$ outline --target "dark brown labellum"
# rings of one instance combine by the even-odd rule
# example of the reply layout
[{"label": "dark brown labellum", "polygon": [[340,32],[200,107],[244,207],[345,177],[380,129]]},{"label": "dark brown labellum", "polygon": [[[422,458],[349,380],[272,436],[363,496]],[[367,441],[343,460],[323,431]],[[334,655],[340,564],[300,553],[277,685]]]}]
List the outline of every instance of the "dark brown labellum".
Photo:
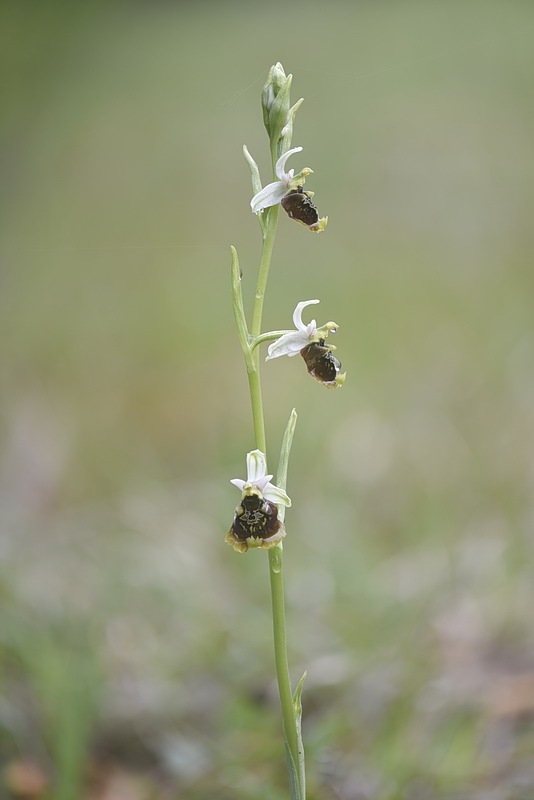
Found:
[{"label": "dark brown labellum", "polygon": [[341,368],[341,363],[333,354],[330,348],[325,345],[325,340],[321,339],[317,342],[313,342],[305,346],[300,352],[306,364],[309,373],[317,380],[326,385],[334,385]]},{"label": "dark brown labellum", "polygon": [[300,185],[296,190],[291,191],[282,198],[281,203],[282,206],[290,218],[294,219],[309,227],[317,224],[319,220],[319,216],[317,208],[308,195],[304,191]]},{"label": "dark brown labellum", "polygon": [[236,539],[243,542],[250,537],[265,539],[272,537],[280,530],[281,524],[278,518],[278,512],[276,506],[271,502],[256,494],[244,496],[236,510],[231,530]]}]

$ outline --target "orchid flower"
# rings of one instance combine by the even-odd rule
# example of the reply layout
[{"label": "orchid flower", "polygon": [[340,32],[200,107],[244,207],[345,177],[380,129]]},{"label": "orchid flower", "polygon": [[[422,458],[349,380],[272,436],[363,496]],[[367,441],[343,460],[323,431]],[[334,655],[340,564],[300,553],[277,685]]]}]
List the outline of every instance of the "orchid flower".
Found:
[{"label": "orchid flower", "polygon": [[299,302],[296,307],[293,314],[293,320],[296,330],[287,332],[283,334],[269,346],[266,360],[272,359],[286,355],[292,357],[300,353],[303,348],[312,342],[326,338],[330,332],[335,332],[338,326],[332,322],[328,322],[320,328],[317,327],[316,319],[312,319],[307,325],[302,322],[302,310],[309,305],[316,304],[320,302],[317,298],[312,300]]},{"label": "orchid flower", "polygon": [[256,194],[255,194],[250,203],[252,211],[257,214],[262,212],[266,208],[278,204],[289,191],[304,183],[307,176],[313,171],[309,168],[305,168],[295,176],[293,168],[285,173],[285,166],[288,159],[292,154],[302,151],[303,147],[295,147],[283,153],[277,161],[275,167],[275,172],[279,180],[267,185]]},{"label": "orchid flower", "polygon": [[278,544],[286,534],[283,521],[279,516],[277,505],[291,506],[291,501],[285,491],[273,485],[270,481],[273,476],[266,474],[266,456],[259,449],[247,453],[247,480],[236,479],[230,480],[241,492],[241,500],[235,511],[232,525],[225,539],[236,551],[243,553],[252,548],[268,549]]}]

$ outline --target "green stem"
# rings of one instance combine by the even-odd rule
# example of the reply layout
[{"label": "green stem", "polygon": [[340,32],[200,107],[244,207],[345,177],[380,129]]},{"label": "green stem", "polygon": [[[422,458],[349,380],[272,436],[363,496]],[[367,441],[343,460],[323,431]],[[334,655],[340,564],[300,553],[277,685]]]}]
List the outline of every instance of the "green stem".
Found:
[{"label": "green stem", "polygon": [[259,370],[259,360],[253,356],[244,310],[241,286],[241,272],[236,248],[231,246],[232,260],[232,301],[234,314],[240,342],[244,357],[248,378],[251,401],[256,447],[266,453],[266,442],[263,409]]},{"label": "green stem", "polygon": [[[266,441],[259,364],[259,342],[268,340],[272,333],[261,336],[263,306],[278,221],[279,205],[268,208],[262,223],[263,244],[253,309],[250,335],[246,323],[243,307],[240,282],[240,271],[236,252],[232,247],[233,304],[239,336],[246,364],[252,411],[256,447],[266,454]],[[300,735],[296,709],[294,704],[288,665],[282,563],[283,547],[281,542],[269,550],[269,562],[272,605],[275,664],[280,697],[284,732],[290,757],[293,763],[289,767],[292,784],[291,796],[299,800],[305,800],[303,765],[303,754],[299,751]],[[288,456],[296,420],[296,414],[293,410],[284,438],[278,476],[278,486],[285,488]],[[273,166],[277,157],[276,149],[271,148]],[[279,519],[283,521],[285,508],[279,509]]]},{"label": "green stem", "polygon": [[299,765],[299,755],[298,736],[287,656],[287,648],[285,614],[283,575],[283,547],[281,543],[269,550],[269,561],[272,607],[275,661],[283,721],[284,731],[294,764]]},{"label": "green stem", "polygon": [[279,204],[270,207],[266,214],[268,214],[263,235],[263,244],[253,311],[251,330],[252,336],[259,336],[261,328],[264,298],[274,244],[279,212]]},{"label": "green stem", "polygon": [[[269,561],[272,607],[275,661],[282,712],[284,730],[289,750],[295,766],[298,771],[299,761],[299,749],[300,739],[297,726],[296,713],[291,685],[287,655],[287,649],[283,576],[283,545],[281,541],[277,546],[269,550]],[[293,409],[288,422],[282,444],[280,458],[277,473],[276,482],[278,487],[286,490],[288,462],[297,418],[295,409]],[[300,788],[302,800],[304,800],[304,775],[300,777]],[[285,506],[279,510],[279,518],[283,523],[285,516]]]},{"label": "green stem", "polygon": [[266,441],[262,397],[259,368],[255,362],[250,369],[247,364],[247,372],[252,410],[254,430],[255,433],[256,447],[264,453],[266,453]]},{"label": "green stem", "polygon": [[[269,207],[263,230],[263,244],[252,318],[251,334],[254,338],[260,334],[262,321],[263,305],[275,238],[278,219],[278,206]],[[247,363],[247,371],[251,401],[256,444],[257,448],[266,454],[266,441],[259,367],[259,350],[257,350],[251,363]]]},{"label": "green stem", "polygon": [[[283,727],[289,750],[295,766],[299,765],[299,738],[288,665],[283,578],[283,547],[281,543],[269,550],[269,563],[272,607],[275,662],[283,721]],[[273,249],[278,219],[279,206],[270,207],[263,234],[263,245],[252,319],[251,334],[254,338],[260,336],[264,298]],[[248,370],[248,376],[257,447],[265,453],[266,448],[259,366],[259,350],[255,350],[254,370]],[[287,450],[283,479],[284,485],[287,469]],[[291,434],[294,428],[293,419]],[[283,521],[283,510],[281,514]]]}]

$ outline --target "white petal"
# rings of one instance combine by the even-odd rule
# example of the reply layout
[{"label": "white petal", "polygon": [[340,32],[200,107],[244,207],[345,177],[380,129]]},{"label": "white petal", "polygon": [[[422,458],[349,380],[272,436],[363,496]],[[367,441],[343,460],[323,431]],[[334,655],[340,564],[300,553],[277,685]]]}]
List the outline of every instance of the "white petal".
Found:
[{"label": "white petal", "polygon": [[293,356],[299,353],[309,342],[309,338],[306,332],[298,331],[293,331],[283,335],[277,340],[272,343],[268,348],[268,354],[266,360],[277,358],[286,355]]},{"label": "white petal", "polygon": [[293,321],[295,326],[297,330],[302,331],[307,330],[307,326],[304,325],[302,321],[302,312],[305,307],[312,304],[316,304],[320,302],[317,298],[313,300],[299,302],[296,307],[293,314]]},{"label": "white petal", "polygon": [[263,494],[263,492],[265,488],[269,483],[269,482],[273,477],[273,475],[267,475],[262,478],[257,479],[255,483],[255,485]]},{"label": "white petal", "polygon": [[264,498],[278,505],[291,506],[291,501],[285,491],[279,488],[274,485],[269,483],[265,488],[262,493],[263,493]]},{"label": "white petal", "polygon": [[247,465],[247,482],[256,485],[258,480],[265,477],[266,473],[266,457],[264,453],[257,449],[256,450],[249,452],[246,459]]},{"label": "white petal", "polygon": [[287,192],[287,186],[283,181],[278,181],[269,184],[254,196],[250,202],[251,208],[254,213],[258,213],[268,207],[273,206],[280,202]]},{"label": "white petal", "polygon": [[285,176],[285,166],[286,162],[291,155],[298,152],[300,152],[304,149],[301,147],[297,147],[289,150],[284,153],[280,157],[277,161],[275,167],[275,172],[279,179],[283,180]]},{"label": "white petal", "polygon": [[233,479],[229,481],[235,486],[242,492],[243,492],[244,488],[246,482],[240,479]]}]

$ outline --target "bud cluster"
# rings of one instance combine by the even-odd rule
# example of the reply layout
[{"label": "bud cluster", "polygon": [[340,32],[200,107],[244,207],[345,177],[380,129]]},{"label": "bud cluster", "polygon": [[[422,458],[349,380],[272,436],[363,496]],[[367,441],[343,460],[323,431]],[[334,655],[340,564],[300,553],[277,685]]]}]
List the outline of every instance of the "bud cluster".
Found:
[{"label": "bud cluster", "polygon": [[270,68],[266,84],[263,88],[261,98],[264,122],[271,144],[272,152],[278,157],[290,147],[292,136],[294,116],[303,101],[301,97],[293,107],[290,106],[290,92],[292,80],[292,74],[286,76],[282,63],[278,62]]}]

